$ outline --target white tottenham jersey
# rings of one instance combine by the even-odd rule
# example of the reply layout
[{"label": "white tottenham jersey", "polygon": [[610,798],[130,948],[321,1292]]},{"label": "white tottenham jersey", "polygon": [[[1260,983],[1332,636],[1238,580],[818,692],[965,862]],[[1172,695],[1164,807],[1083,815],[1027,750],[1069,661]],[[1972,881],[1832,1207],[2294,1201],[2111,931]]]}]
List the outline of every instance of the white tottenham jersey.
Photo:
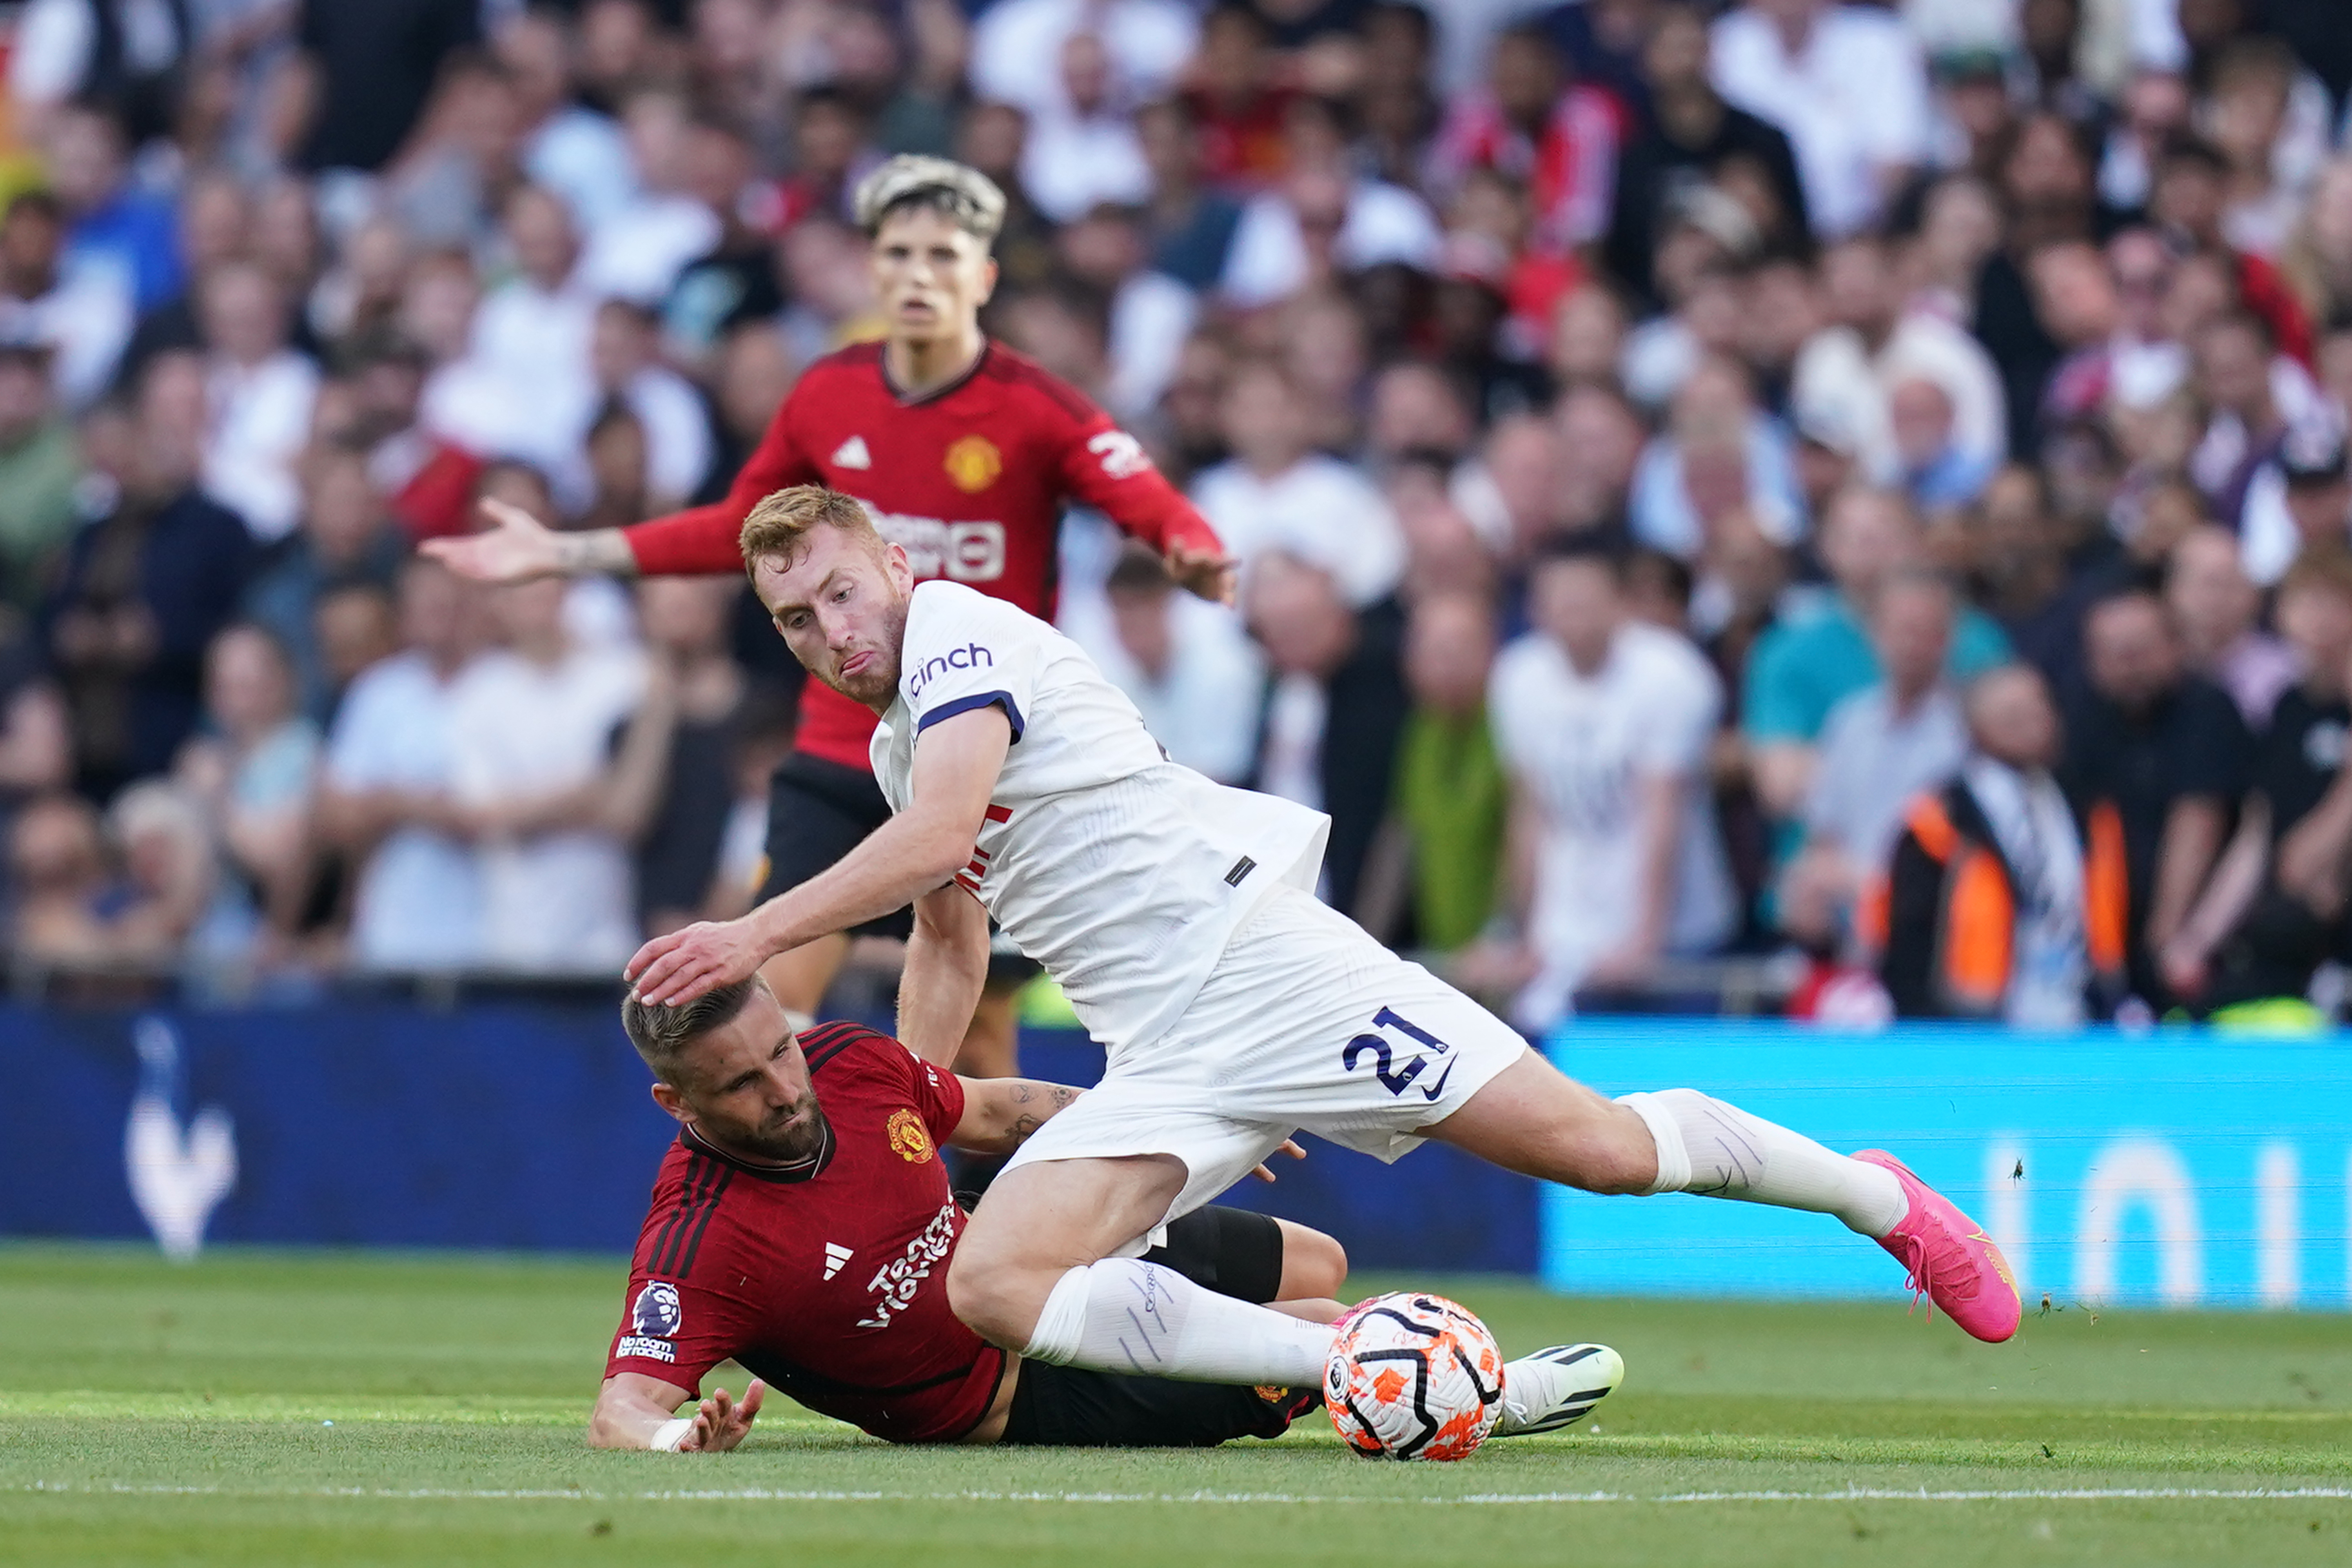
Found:
[{"label": "white tottenham jersey", "polygon": [[960,713],[995,705],[1011,721],[1012,742],[970,863],[955,879],[981,900],[1012,941],[1052,974],[1091,1034],[1111,1052],[1154,1040],[1175,1024],[1217,961],[1231,933],[1267,890],[1286,882],[1311,891],[1319,873],[1329,818],[1279,798],[1223,786],[1166,758],[1131,703],[1077,646],[1045,622],[957,583],[938,580],[917,585],[908,608],[898,696],[872,738],[872,769],[894,813],[908,807],[915,750],[926,728]]}]

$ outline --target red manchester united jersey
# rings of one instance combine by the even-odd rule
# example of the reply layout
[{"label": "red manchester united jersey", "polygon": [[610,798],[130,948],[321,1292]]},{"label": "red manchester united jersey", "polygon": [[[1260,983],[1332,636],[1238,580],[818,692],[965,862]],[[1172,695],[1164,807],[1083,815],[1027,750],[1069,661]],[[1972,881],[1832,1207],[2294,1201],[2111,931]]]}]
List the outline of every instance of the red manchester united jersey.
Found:
[{"label": "red manchester united jersey", "polygon": [[[1054,613],[1057,529],[1064,507],[1075,501],[1098,509],[1121,529],[1163,553],[1178,542],[1201,552],[1221,549],[1213,530],[1155,468],[1136,441],[1082,394],[1025,358],[992,342],[964,376],[919,397],[902,397],[888,382],[880,343],[859,344],[818,360],[804,371],[722,501],[638,525],[625,533],[642,573],[707,574],[740,570],[738,534],[751,507],[775,489],[818,481],[860,500],[887,538],[905,547],[917,579],[946,576],[1049,620]],[[805,688],[797,745],[805,752],[864,770],[876,718],[869,710],[813,680]]]},{"label": "red manchester united jersey", "polygon": [[635,1256],[622,1324],[611,1348],[606,1375],[635,1372],[698,1394],[709,1370],[729,1358],[801,1403],[893,1442],[943,1441],[961,1436],[987,1415],[1005,1359],[952,1315],[944,1288],[948,1259],[965,1222],[937,1152],[963,1113],[963,1090],[953,1075],[926,1066],[897,1041],[855,1024],[834,1023],[803,1036],[813,1084],[831,1131],[824,1151],[805,1166],[784,1171],[734,1162],[686,1131],[664,1159]]}]

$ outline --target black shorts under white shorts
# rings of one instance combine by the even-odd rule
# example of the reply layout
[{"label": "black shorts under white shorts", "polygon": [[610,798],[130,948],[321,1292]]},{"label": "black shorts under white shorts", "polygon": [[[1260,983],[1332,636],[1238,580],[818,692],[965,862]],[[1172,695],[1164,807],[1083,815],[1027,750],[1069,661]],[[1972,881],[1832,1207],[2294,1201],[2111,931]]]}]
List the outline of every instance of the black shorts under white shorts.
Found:
[{"label": "black shorts under white shorts", "polygon": [[[1080,1447],[1208,1447],[1243,1436],[1274,1437],[1320,1402],[1320,1389],[1258,1389],[1120,1374],[1024,1361],[1001,1443],[1011,1445]],[[1170,1268],[1205,1288],[1261,1304],[1275,1300],[1282,1274],[1283,1241],[1274,1219],[1244,1211],[1209,1205],[1170,1223],[1167,1244],[1145,1258]]]},{"label": "black shorts under white shorts", "polygon": [[[762,902],[830,868],[890,818],[891,812],[870,771],[795,752],[786,758],[772,776],[766,840],[766,873],[756,900]],[[992,952],[988,976],[992,984],[1019,984],[1038,972],[1039,965],[1014,952]],[[854,928],[850,934],[907,939],[912,929],[912,910],[903,909]]]}]

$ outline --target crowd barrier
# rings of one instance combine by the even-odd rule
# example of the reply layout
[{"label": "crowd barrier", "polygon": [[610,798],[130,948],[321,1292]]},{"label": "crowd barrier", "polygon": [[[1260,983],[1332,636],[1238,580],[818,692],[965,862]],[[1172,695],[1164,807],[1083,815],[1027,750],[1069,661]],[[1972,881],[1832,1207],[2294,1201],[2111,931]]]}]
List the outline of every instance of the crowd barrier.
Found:
[{"label": "crowd barrier", "polygon": [[[440,1012],[405,1004],[337,1002],[294,1008],[0,1009],[0,1235],[144,1238],[180,1257],[211,1243],[623,1251],[633,1244],[654,1170],[674,1127],[654,1106],[609,1002],[473,1003]],[[1606,1093],[1687,1083],[1847,1149],[1885,1145],[1967,1205],[2008,1251],[2032,1310],[2045,1292],[2055,1306],[2139,1303],[2342,1309],[2352,1302],[2352,1074],[2333,1038],[2259,1040],[2198,1033],[2041,1035],[1914,1026],[1853,1036],[1734,1020],[1582,1019],[1550,1042],[1553,1058]],[[1390,1167],[1310,1140],[1307,1162],[1279,1162],[1279,1184],[1245,1184],[1226,1200],[1282,1214],[1336,1234],[1360,1268],[1534,1273],[1564,1292],[1885,1296],[1891,1262],[1829,1218],[1730,1203],[1600,1198],[1538,1186],[1434,1146]],[[1023,1043],[1029,1075],[1084,1084],[1100,1075],[1100,1051],[1071,1032],[1030,1031]]]}]

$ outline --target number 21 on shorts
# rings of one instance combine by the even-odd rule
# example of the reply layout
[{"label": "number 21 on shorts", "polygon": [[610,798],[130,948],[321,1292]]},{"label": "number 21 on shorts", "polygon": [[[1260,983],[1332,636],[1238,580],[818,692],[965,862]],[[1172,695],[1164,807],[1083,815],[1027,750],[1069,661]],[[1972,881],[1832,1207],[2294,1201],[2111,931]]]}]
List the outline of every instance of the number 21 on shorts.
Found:
[{"label": "number 21 on shorts", "polygon": [[[1381,1034],[1369,1032],[1354,1037],[1342,1050],[1342,1068],[1354,1073],[1367,1057],[1373,1060],[1375,1076],[1392,1096],[1402,1096],[1436,1058],[1447,1056],[1449,1045],[1384,1006],[1372,1017],[1374,1029],[1395,1029],[1426,1049],[1427,1055],[1415,1055],[1401,1068],[1395,1067],[1391,1042]],[[1454,1063],[1449,1059],[1434,1082],[1417,1090],[1433,1104],[1443,1090]]]}]

